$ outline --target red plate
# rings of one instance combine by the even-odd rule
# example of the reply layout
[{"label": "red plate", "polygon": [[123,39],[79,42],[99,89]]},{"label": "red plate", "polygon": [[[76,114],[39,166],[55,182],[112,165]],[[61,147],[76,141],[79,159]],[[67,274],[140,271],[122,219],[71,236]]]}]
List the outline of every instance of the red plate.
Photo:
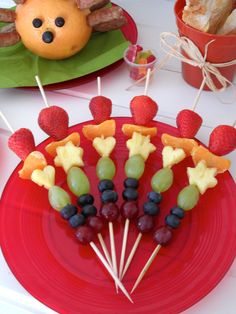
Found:
[{"label": "red plate", "polygon": [[[57,83],[45,85],[44,88],[47,90],[52,90],[65,89],[75,87],[89,82],[96,79],[99,76],[103,76],[110,72],[110,71],[114,70],[118,67],[123,63],[123,59],[120,60],[102,69],[86,75],[75,79],[73,79],[66,81]],[[125,38],[132,43],[135,44],[137,40],[138,34],[137,27],[134,21],[130,15],[123,8],[124,14],[127,20],[127,24],[122,27],[121,30],[122,31]],[[26,88],[32,90],[38,89],[38,87],[23,87],[22,88]]]},{"label": "red plate", "polygon": [[[91,314],[124,313],[160,313],[180,313],[198,301],[217,285],[229,268],[235,256],[236,248],[236,224],[236,201],[235,197],[236,190],[234,181],[228,172],[218,176],[218,185],[202,196],[197,207],[186,215],[179,229],[175,232],[173,241],[170,245],[162,249],[140,285],[133,295],[134,304],[130,303],[122,293],[116,294],[113,282],[98,260],[90,247],[83,247],[76,242],[73,230],[68,226],[66,221],[62,220],[57,212],[51,209],[48,203],[46,190],[39,187],[32,182],[19,179],[17,172],[22,167],[21,163],[13,173],[6,186],[2,196],[0,212],[0,234],[3,253],[13,273],[23,286],[35,297],[48,306],[60,313],[87,313]],[[177,129],[162,123],[152,123],[158,127],[158,135],[153,141],[157,147],[157,151],[151,155],[146,164],[145,174],[140,181],[139,198],[140,205],[145,201],[147,192],[150,191],[150,180],[155,171],[161,167],[161,149],[160,136],[164,131],[174,135],[178,134]],[[157,218],[156,225],[161,225],[171,206],[175,205],[178,192],[187,184],[186,166],[193,166],[190,158],[174,167],[175,181],[170,191],[165,192],[163,201],[161,205],[161,215]],[[131,118],[117,118],[117,143],[113,156],[117,169],[115,184],[120,197],[119,206],[122,202],[121,197],[125,175],[123,168],[128,155],[125,145],[125,139],[120,130],[122,124],[131,122]],[[143,239],[133,262],[124,279],[125,286],[130,290],[138,274],[155,246],[150,235]],[[84,156],[86,172],[92,183],[92,192],[96,198],[96,206],[100,206],[99,196],[97,192],[97,179],[95,173],[95,167],[98,157],[90,143],[82,137],[81,146],[86,148]],[[118,258],[121,250],[121,242],[124,223],[120,221],[115,224],[115,236]],[[57,169],[56,182],[66,188],[65,175],[61,169]],[[128,242],[129,251],[137,234],[136,228],[131,224]],[[71,127],[71,130],[80,132],[84,123]],[[37,147],[42,151],[44,147],[51,140],[47,140]],[[108,244],[107,229],[103,233]]]}]

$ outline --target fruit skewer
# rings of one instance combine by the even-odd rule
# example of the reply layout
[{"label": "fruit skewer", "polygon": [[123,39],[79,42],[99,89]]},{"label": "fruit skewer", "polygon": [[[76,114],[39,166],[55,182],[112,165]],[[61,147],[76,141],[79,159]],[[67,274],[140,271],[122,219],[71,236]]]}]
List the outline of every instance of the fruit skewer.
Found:
[{"label": "fruit skewer", "polygon": [[158,170],[153,176],[151,180],[152,191],[148,193],[148,200],[143,205],[144,214],[139,217],[137,222],[137,226],[139,233],[133,246],[127,259],[121,279],[124,276],[130,265],[135,254],[142,237],[142,233],[149,233],[154,228],[154,224],[153,217],[159,214],[160,210],[159,204],[162,200],[162,193],[168,190],[172,186],[174,174],[171,168],[176,164],[180,163],[183,160],[189,155],[189,150],[191,150],[198,145],[196,141],[189,139],[181,139],[173,137],[167,134],[163,134],[161,139],[164,146],[163,150],[162,150],[163,168]]},{"label": "fruit skewer", "polygon": [[[68,220],[71,216],[75,214],[77,210],[76,207],[71,204],[71,199],[69,195],[65,190],[60,187],[55,185],[55,168],[51,166],[47,166],[47,164],[43,163],[43,167],[39,169],[32,167],[30,169],[31,173],[28,175],[27,179],[31,179],[35,183],[48,189],[49,202],[52,207],[56,210],[60,212],[62,218]],[[121,290],[129,300],[133,303],[133,302],[125,288],[113,271],[102,255],[94,242],[90,240],[89,243],[95,253]],[[27,145],[25,138],[21,138],[17,137],[17,145],[13,151],[22,152],[26,143]],[[80,243],[84,244],[84,242],[87,236],[82,233],[81,237],[81,229],[76,231],[76,236]],[[97,228],[98,224],[96,222],[96,226],[90,222],[90,227],[83,226],[78,228],[90,228],[89,229],[90,234],[98,231],[101,228]],[[0,112],[0,115],[7,126],[9,126],[9,130],[13,133],[13,137],[16,133],[2,112]],[[29,155],[35,151],[29,153]],[[26,162],[27,158],[26,156],[25,160]],[[91,225],[93,228],[92,230]]]},{"label": "fruit skewer", "polygon": [[116,142],[114,137],[115,133],[115,120],[108,120],[111,114],[112,104],[111,100],[101,95],[101,81],[99,77],[97,78],[98,96],[93,97],[90,101],[89,107],[95,122],[101,124],[95,125],[88,125],[84,127],[82,131],[87,139],[92,140],[93,146],[100,156],[96,166],[96,173],[100,181],[98,186],[101,196],[102,206],[100,210],[100,215],[108,222],[110,242],[111,252],[111,258],[114,272],[117,274],[117,264],[115,242],[113,226],[113,222],[117,220],[119,216],[119,210],[116,203],[118,199],[118,195],[116,191],[114,191],[114,185],[112,181],[116,171],[114,161],[109,157],[115,146]]},{"label": "fruit skewer", "polygon": [[[150,136],[144,136],[140,133],[134,132],[131,139],[127,140],[126,144],[129,151],[129,157],[125,164],[125,170],[126,178],[124,182],[124,186],[125,188],[122,195],[124,200],[124,204],[122,205],[121,212],[124,219],[125,217],[125,226],[123,236],[122,247],[120,261],[119,274],[119,278],[123,278],[124,275],[127,269],[127,262],[124,269],[124,264],[126,248],[130,220],[134,220],[138,215],[138,206],[137,202],[138,196],[138,190],[139,180],[142,176],[144,172],[145,168],[145,163],[148,158],[150,153],[154,152],[156,148],[150,141]],[[139,235],[138,239],[141,240],[141,236]],[[154,222],[152,225],[154,226]]]},{"label": "fruit skewer", "polygon": [[[40,111],[38,121],[39,125],[48,135],[62,141],[50,143],[46,148],[55,158],[54,161],[57,166],[62,166],[67,174],[67,182],[71,192],[78,197],[78,205],[82,206],[82,213],[85,218],[92,215],[96,215],[97,210],[93,205],[93,196],[88,194],[90,187],[89,181],[86,175],[79,167],[83,166],[83,162],[82,158],[83,152],[82,148],[78,148],[80,141],[80,137],[78,133],[74,133],[64,138],[61,137],[68,135],[68,129],[69,117],[65,110],[59,107],[55,106],[50,107],[44,90],[39,77],[35,76],[36,81],[37,83],[46,108]],[[110,265],[111,265],[109,253],[106,246],[101,233],[97,232],[98,239],[105,255]],[[69,220],[71,226],[75,228],[84,223],[84,219],[76,214]],[[56,124],[57,125],[57,131],[60,124],[60,137],[54,131]],[[50,148],[54,146],[54,151]],[[75,156],[72,161],[71,156]]]},{"label": "fruit skewer", "polygon": [[[139,179],[142,177],[145,169],[145,163],[150,153],[156,150],[156,148],[150,141],[150,135],[156,135],[157,131],[156,128],[148,128],[138,125],[125,124],[122,128],[123,133],[132,138],[126,141],[126,145],[129,150],[129,158],[126,162],[125,167],[126,179],[123,184],[125,188],[122,195],[125,202],[120,210],[124,219],[125,217],[125,224],[123,236],[119,270],[119,278],[123,278],[128,266],[132,259],[132,253],[129,257],[124,268],[124,264],[127,242],[130,220],[134,220],[138,214],[138,203],[137,205]],[[136,124],[146,124],[155,116],[158,110],[158,105],[151,98],[147,96],[150,78],[150,69],[148,69],[147,74],[144,91],[144,95],[134,97],[131,101],[130,108]],[[135,243],[136,247],[141,239],[141,233],[140,233]],[[143,115],[144,110],[147,109],[147,116]],[[134,54],[136,56],[136,50]]]},{"label": "fruit skewer", "polygon": [[[93,141],[93,145],[96,150],[101,156],[97,163],[96,168],[97,177],[99,178],[98,188],[101,194],[101,198],[102,204],[100,211],[100,215],[108,222],[109,232],[111,251],[111,258],[114,271],[117,275],[117,269],[116,252],[114,235],[113,224],[119,217],[119,210],[116,204],[118,197],[117,193],[114,189],[113,178],[115,174],[116,170],[113,160],[109,157],[115,145],[115,141],[114,137],[109,137],[105,138],[101,137],[96,137]],[[110,150],[107,149],[110,144]]]},{"label": "fruit skewer", "polygon": [[205,148],[201,146],[193,147],[191,154],[196,168],[187,167],[187,171],[189,184],[180,191],[177,198],[177,206],[173,207],[170,212],[165,218],[165,225],[158,228],[154,233],[153,237],[157,245],[150,257],[141,271],[131,291],[132,294],[138,286],[160,250],[162,246],[167,245],[172,238],[172,230],[179,227],[181,219],[183,219],[186,211],[192,210],[197,204],[200,198],[200,194],[204,194],[208,188],[213,188],[218,184],[217,179],[215,178],[218,173],[222,173],[229,169],[230,165],[230,161],[221,157],[214,155]]}]

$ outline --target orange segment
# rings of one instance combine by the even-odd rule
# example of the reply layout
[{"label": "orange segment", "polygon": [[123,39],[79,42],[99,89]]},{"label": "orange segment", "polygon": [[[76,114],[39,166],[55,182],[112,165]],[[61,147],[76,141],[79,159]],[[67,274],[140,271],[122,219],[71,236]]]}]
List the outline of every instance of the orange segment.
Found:
[{"label": "orange segment", "polygon": [[192,139],[175,137],[165,133],[163,133],[161,137],[162,144],[165,146],[171,146],[174,148],[182,148],[188,156],[191,155],[192,149],[198,146],[198,143],[194,140]]},{"label": "orange segment", "polygon": [[123,124],[122,129],[123,134],[129,137],[132,137],[133,133],[136,132],[142,134],[144,136],[150,135],[148,136],[152,137],[155,136],[157,133],[157,128],[155,127],[146,127],[138,125],[130,124]]},{"label": "orange segment", "polygon": [[115,134],[116,126],[115,120],[111,119],[112,120],[106,120],[100,124],[96,125],[85,125],[82,130],[82,131],[84,135],[87,139],[92,141],[94,138],[103,136],[104,138],[116,135]]},{"label": "orange segment", "polygon": [[37,169],[43,170],[44,168],[47,164],[47,162],[44,156],[41,152],[37,151],[33,151],[27,156],[24,162],[24,164],[22,168],[18,173],[19,173],[19,177],[23,179],[31,179],[31,175],[34,170]]},{"label": "orange segment", "polygon": [[230,160],[228,160],[222,157],[215,155],[212,153],[206,148],[200,145],[200,146],[197,147],[193,149],[192,156],[195,165],[196,165],[202,160],[206,161],[207,167],[210,168],[217,168],[218,173],[222,173],[226,171],[230,168],[231,163]]},{"label": "orange segment", "polygon": [[63,146],[70,141],[76,146],[79,146],[80,144],[80,136],[78,132],[73,132],[65,138],[60,141],[57,141],[49,143],[45,148],[45,149],[50,156],[54,157],[58,154],[57,153],[56,151],[57,147]]}]

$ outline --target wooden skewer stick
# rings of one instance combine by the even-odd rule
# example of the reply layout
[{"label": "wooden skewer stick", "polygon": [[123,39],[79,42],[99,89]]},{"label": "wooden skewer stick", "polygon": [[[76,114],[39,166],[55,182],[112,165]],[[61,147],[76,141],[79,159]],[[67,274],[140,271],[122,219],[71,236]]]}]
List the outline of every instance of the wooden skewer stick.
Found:
[{"label": "wooden skewer stick", "polygon": [[101,78],[99,77],[97,77],[97,82],[98,96],[101,96]]},{"label": "wooden skewer stick", "polygon": [[202,83],[199,89],[193,104],[192,111],[195,111],[201,95],[203,89],[205,85],[206,80],[206,76],[205,76],[202,81]]},{"label": "wooden skewer stick", "polygon": [[42,97],[45,105],[46,107],[50,107],[46,97],[46,95],[42,85],[40,79],[38,75],[36,75],[35,78],[40,91]]},{"label": "wooden skewer stick", "polygon": [[123,278],[122,277],[122,275],[124,264],[125,255],[127,242],[129,227],[129,221],[130,223],[129,219],[126,219],[125,221],[125,225],[124,229],[122,245],[121,255],[119,269],[119,279]]},{"label": "wooden skewer stick", "polygon": [[8,129],[9,129],[12,134],[15,132],[11,125],[5,116],[2,112],[3,111],[0,111],[0,115],[2,119],[6,125]]},{"label": "wooden skewer stick", "polygon": [[124,268],[122,275],[120,279],[124,279],[123,278],[128,269],[131,262],[138,247],[140,241],[142,237],[142,233],[139,233],[134,244],[132,249],[129,255]]},{"label": "wooden skewer stick", "polygon": [[236,127],[236,120],[235,120],[232,126],[235,127]]},{"label": "wooden skewer stick", "polygon": [[151,255],[147,262],[140,273],[131,291],[131,295],[132,294],[139,284],[147,271],[151,265],[153,261],[158,253],[161,247],[161,246],[162,245],[158,244]]},{"label": "wooden skewer stick", "polygon": [[98,233],[97,236],[103,251],[106,258],[111,268],[113,267],[112,265],[112,261],[106,245],[104,241],[103,237],[101,233]]},{"label": "wooden skewer stick", "polygon": [[102,263],[112,277],[115,281],[116,283],[124,294],[129,300],[132,304],[133,302],[133,301],[124,286],[120,281],[117,276],[118,275],[115,275],[113,271],[103,256],[100,252],[99,250],[93,241],[92,242],[91,240],[90,245]]},{"label": "wooden skewer stick", "polygon": [[150,80],[151,69],[149,68],[148,68],[146,79],[145,86],[144,94],[146,97],[148,93],[148,89]]},{"label": "wooden skewer stick", "polygon": [[[110,241],[111,251],[112,263],[113,269],[115,276],[118,276],[117,264],[116,253],[115,243],[114,236],[113,223],[111,222],[109,222],[109,231]],[[116,288],[118,294],[118,287],[116,282]]]}]

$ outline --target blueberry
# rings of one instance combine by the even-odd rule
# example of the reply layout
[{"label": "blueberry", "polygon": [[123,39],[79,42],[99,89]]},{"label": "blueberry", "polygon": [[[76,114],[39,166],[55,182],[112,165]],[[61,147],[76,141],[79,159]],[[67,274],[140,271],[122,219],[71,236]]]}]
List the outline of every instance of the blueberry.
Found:
[{"label": "blueberry", "polygon": [[80,196],[79,196],[77,200],[78,205],[82,206],[82,207],[89,204],[93,204],[94,202],[94,197],[90,194],[84,194]]},{"label": "blueberry", "polygon": [[57,27],[61,27],[64,26],[65,22],[64,18],[60,17],[57,17],[55,20],[55,24]]},{"label": "blueberry", "polygon": [[37,18],[35,18],[32,22],[33,26],[36,28],[37,28],[41,27],[43,23],[41,19]]},{"label": "blueberry", "polygon": [[181,219],[184,218],[185,214],[185,212],[182,208],[175,206],[177,207],[174,207],[170,210],[171,214],[176,216]]},{"label": "blueberry", "polygon": [[138,193],[136,189],[132,188],[127,188],[123,191],[122,195],[124,200],[137,200],[138,198]]},{"label": "blueberry", "polygon": [[71,216],[69,220],[69,223],[72,228],[75,228],[85,224],[85,220],[86,220],[84,216],[81,214],[77,214],[72,216]]},{"label": "blueberry", "polygon": [[137,179],[133,178],[127,178],[124,182],[124,187],[127,188],[132,188],[137,189],[139,185],[139,181]]},{"label": "blueberry", "polygon": [[100,192],[104,192],[106,190],[113,190],[114,188],[114,184],[111,180],[105,179],[103,180],[101,180],[98,185],[98,188]]},{"label": "blueberry", "polygon": [[97,214],[97,210],[95,206],[90,204],[86,205],[85,205],[82,210],[82,212],[81,212],[83,216],[87,217],[91,216],[95,216]]},{"label": "blueberry", "polygon": [[159,193],[157,193],[153,191],[152,191],[148,193],[148,197],[149,201],[154,202],[154,203],[159,204],[162,200],[162,195]]},{"label": "blueberry", "polygon": [[165,219],[166,224],[172,228],[176,229],[177,228],[178,228],[180,224],[180,220],[177,216],[170,214],[171,215],[167,215]]},{"label": "blueberry", "polygon": [[67,205],[61,209],[60,213],[61,217],[67,220],[72,216],[76,214],[77,212],[77,207],[71,204],[69,204]]},{"label": "blueberry", "polygon": [[42,36],[42,40],[46,43],[50,43],[52,42],[54,37],[52,32],[51,31],[48,31],[44,32]]},{"label": "blueberry", "polygon": [[117,192],[116,192],[112,190],[106,190],[102,193],[101,197],[101,201],[104,203],[108,203],[110,202],[114,203],[118,200],[118,196]]},{"label": "blueberry", "polygon": [[145,202],[143,206],[144,213],[148,215],[154,216],[159,214],[160,210],[159,206],[156,203],[152,202]]}]

